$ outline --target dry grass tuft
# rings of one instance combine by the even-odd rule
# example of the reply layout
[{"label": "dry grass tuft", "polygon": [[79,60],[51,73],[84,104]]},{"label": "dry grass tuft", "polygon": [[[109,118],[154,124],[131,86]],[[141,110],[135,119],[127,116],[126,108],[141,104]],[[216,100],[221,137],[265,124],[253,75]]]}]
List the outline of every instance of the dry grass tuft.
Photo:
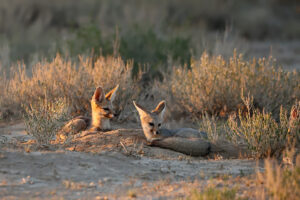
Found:
[{"label": "dry grass tuft", "polygon": [[296,114],[300,112],[299,102],[296,102],[292,107],[290,116],[288,116],[288,112],[282,107],[281,107],[279,120],[275,120],[271,113],[264,111],[260,111],[254,108],[252,100],[248,96],[244,101],[246,108],[246,114],[239,110],[239,114],[233,114],[226,120],[219,119],[204,114],[202,118],[199,122],[199,126],[200,130],[206,132],[210,141],[219,145],[220,141],[225,142],[227,139],[229,146],[234,146],[242,148],[244,152],[249,156],[260,158],[268,157],[269,156],[280,157],[286,148],[290,148],[294,146],[298,147],[300,143],[299,137],[300,133],[300,117]]},{"label": "dry grass tuft", "polygon": [[266,197],[270,197],[271,199],[278,200],[284,199],[295,200],[299,198],[300,192],[300,154],[296,158],[296,164],[288,167],[282,167],[277,163],[273,160],[267,159],[265,161],[265,172],[262,173],[258,172],[257,175],[257,180],[261,185],[257,187],[257,199],[266,199]]},{"label": "dry grass tuft", "polygon": [[263,58],[258,60],[254,59],[251,61],[245,61],[242,56],[234,52],[233,56],[228,61],[220,56],[215,57],[211,57],[205,52],[199,60],[192,61],[191,68],[174,68],[170,78],[166,78],[166,83],[171,91],[175,101],[179,104],[186,110],[193,114],[194,116],[199,117],[205,112],[212,114],[226,115],[241,108],[242,102],[241,95],[250,94],[254,99],[255,106],[259,108],[263,108],[267,111],[275,115],[279,115],[281,105],[285,105],[289,109],[295,101],[300,98],[300,73],[296,71],[292,72],[288,72],[276,67],[276,64],[272,58],[267,59]]},{"label": "dry grass tuft", "polygon": [[246,106],[248,111],[245,118],[240,111],[236,120],[232,115],[228,120],[228,124],[229,130],[227,133],[236,142],[242,141],[241,142],[245,143],[252,152],[252,154],[256,157],[279,156],[283,150],[296,141],[299,136],[299,127],[293,127],[291,132],[290,124],[293,119],[293,124],[299,124],[300,118],[294,119],[291,116],[289,119],[286,110],[281,107],[280,114],[280,118],[278,123],[271,114],[264,111],[263,112],[253,109],[253,105],[248,97],[245,101]]},{"label": "dry grass tuft", "polygon": [[41,100],[37,103],[33,105],[31,104],[25,108],[24,120],[26,127],[27,133],[35,138],[38,144],[42,145],[46,145],[50,144],[50,142],[54,137],[57,131],[62,127],[64,122],[68,119],[68,106],[63,99],[58,99],[52,102],[48,102],[46,98],[46,100]]}]

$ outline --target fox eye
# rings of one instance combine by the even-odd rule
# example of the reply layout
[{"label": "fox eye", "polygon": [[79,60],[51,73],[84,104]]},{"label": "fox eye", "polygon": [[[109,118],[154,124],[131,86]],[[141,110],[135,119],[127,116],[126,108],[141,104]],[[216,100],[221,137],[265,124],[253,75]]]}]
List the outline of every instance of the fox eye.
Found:
[{"label": "fox eye", "polygon": [[103,110],[108,111],[109,111],[109,108],[105,108],[107,107],[103,108]]},{"label": "fox eye", "polygon": [[149,124],[150,126],[154,126],[154,125],[151,121]]},{"label": "fox eye", "polygon": [[161,123],[159,123],[158,126],[159,128],[161,125]]}]

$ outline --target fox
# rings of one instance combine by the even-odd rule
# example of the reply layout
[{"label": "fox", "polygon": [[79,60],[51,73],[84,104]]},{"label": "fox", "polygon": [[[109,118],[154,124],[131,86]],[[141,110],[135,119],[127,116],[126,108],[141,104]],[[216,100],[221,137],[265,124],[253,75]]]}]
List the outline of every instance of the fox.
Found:
[{"label": "fox", "polygon": [[162,128],[163,121],[166,108],[166,101],[164,100],[158,104],[154,110],[150,111],[147,110],[133,100],[133,103],[138,112],[143,132],[149,145],[169,149],[186,154],[193,156],[204,156],[210,153],[211,145],[207,140],[207,133],[203,132],[190,128],[168,129]]},{"label": "fox", "polygon": [[166,108],[166,101],[164,100],[157,104],[155,110],[149,111],[134,101],[133,103],[138,112],[143,132],[149,146],[153,146],[168,149],[192,156],[213,156],[217,154],[221,154],[227,157],[237,157],[242,154],[244,150],[224,140],[220,139],[216,141],[209,141],[208,137],[206,132],[199,131],[195,129],[189,128],[169,129],[161,128],[164,121],[164,115]]},{"label": "fox", "polygon": [[104,89],[100,86],[96,88],[90,102],[91,103],[92,117],[79,116],[69,121],[57,134],[57,138],[64,140],[70,133],[75,134],[79,132],[84,130],[95,131],[106,131],[111,130],[110,120],[115,117],[113,106],[113,102],[116,96],[117,91],[120,85],[116,85],[112,90],[105,94]]}]

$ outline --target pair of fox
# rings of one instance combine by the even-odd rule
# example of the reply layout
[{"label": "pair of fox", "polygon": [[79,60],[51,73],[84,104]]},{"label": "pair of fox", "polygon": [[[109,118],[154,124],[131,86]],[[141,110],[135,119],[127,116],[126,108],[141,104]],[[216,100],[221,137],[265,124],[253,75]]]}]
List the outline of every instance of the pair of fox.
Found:
[{"label": "pair of fox", "polygon": [[[236,150],[223,143],[217,145],[208,141],[206,133],[190,128],[168,129],[162,128],[163,121],[166,108],[166,102],[163,100],[158,104],[154,110],[149,111],[134,101],[133,103],[139,114],[140,120],[144,135],[147,141],[146,143],[149,145],[168,149],[193,156],[204,156],[212,152],[227,151],[236,154]],[[73,119],[64,126],[60,133],[70,132],[72,129],[73,134],[83,130],[96,131],[100,131],[111,130],[110,119],[114,117],[113,108],[113,104],[119,85],[106,94],[105,93],[101,86],[96,89],[91,100],[92,118],[80,116]],[[57,135],[57,137],[61,137],[61,135]]]}]

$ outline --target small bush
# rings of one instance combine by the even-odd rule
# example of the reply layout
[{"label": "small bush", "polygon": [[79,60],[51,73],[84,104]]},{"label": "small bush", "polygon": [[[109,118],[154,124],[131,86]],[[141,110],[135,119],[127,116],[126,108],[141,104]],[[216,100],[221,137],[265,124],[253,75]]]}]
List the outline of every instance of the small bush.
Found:
[{"label": "small bush", "polygon": [[33,136],[40,145],[48,145],[55,135],[58,130],[62,127],[64,122],[69,119],[68,112],[68,106],[65,100],[61,99],[58,99],[50,102],[46,100],[40,100],[35,104],[27,106],[24,107],[25,111],[24,117],[24,121],[26,126],[27,133]]},{"label": "small bush", "polygon": [[261,112],[256,109],[254,109],[250,99],[244,100],[247,107],[247,113],[244,117],[240,111],[236,120],[234,117],[230,117],[228,120],[229,131],[226,133],[231,134],[230,138],[235,140],[235,142],[240,141],[246,143],[248,147],[252,152],[254,156],[259,157],[264,157],[271,156],[280,155],[284,149],[289,145],[289,140],[297,137],[300,133],[296,131],[290,132],[289,117],[288,119],[287,112],[281,107],[280,114],[280,118],[279,123],[274,119],[271,114],[264,111]]},{"label": "small bush", "polygon": [[289,109],[296,100],[300,98],[300,73],[296,71],[292,72],[287,72],[277,68],[272,59],[262,59],[249,61],[245,61],[242,56],[235,53],[228,61],[220,56],[211,58],[208,54],[204,53],[199,60],[193,60],[190,68],[185,67],[174,68],[170,77],[166,78],[166,83],[171,91],[175,101],[181,105],[186,110],[193,114],[198,118],[202,116],[202,113],[206,112],[210,114],[219,114],[223,113],[227,114],[238,110],[242,104],[241,95],[250,93],[253,97],[255,106],[259,108],[263,108],[268,112],[272,112],[272,115],[279,116],[280,110],[280,106],[283,105]]}]

